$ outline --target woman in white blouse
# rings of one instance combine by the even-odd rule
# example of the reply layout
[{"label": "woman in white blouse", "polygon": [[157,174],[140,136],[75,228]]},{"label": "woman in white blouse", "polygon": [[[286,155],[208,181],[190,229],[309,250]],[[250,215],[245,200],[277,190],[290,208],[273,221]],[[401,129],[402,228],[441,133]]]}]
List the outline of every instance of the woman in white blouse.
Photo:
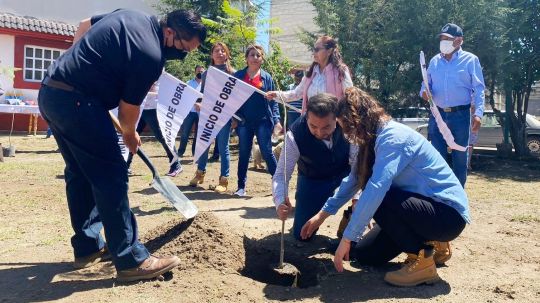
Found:
[{"label": "woman in white blouse", "polygon": [[304,113],[307,107],[307,100],[311,97],[320,93],[329,93],[334,95],[339,99],[343,98],[343,93],[345,89],[353,85],[349,70],[343,62],[336,40],[328,36],[322,36],[316,40],[313,50],[313,55],[314,61],[303,78],[301,82],[295,89],[287,91],[269,91],[266,96],[269,100],[277,99],[279,101],[283,100],[287,102],[303,99],[302,112]]}]

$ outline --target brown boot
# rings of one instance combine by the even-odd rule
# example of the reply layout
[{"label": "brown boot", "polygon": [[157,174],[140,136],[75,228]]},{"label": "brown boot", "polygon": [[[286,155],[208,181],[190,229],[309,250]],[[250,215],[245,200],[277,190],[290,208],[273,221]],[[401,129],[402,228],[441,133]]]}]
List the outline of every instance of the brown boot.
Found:
[{"label": "brown boot", "polygon": [[92,266],[100,262],[107,261],[111,259],[111,257],[106,247],[104,247],[99,251],[84,257],[76,257],[73,263],[73,267],[77,269],[87,268],[88,267]]},{"label": "brown boot", "polygon": [[407,258],[403,261],[402,266],[402,267],[406,266],[411,263],[415,261],[417,259],[417,255],[408,253],[405,254],[407,254]]},{"label": "brown boot", "polygon": [[445,242],[433,241],[431,243],[434,247],[434,254],[433,258],[436,265],[442,265],[446,262],[451,258],[452,254],[449,242]]},{"label": "brown boot", "polygon": [[198,185],[203,183],[204,182],[205,172],[200,170],[197,170],[194,177],[193,178],[190,182],[189,185],[193,187],[195,187]]},{"label": "brown boot", "polygon": [[180,264],[180,259],[175,256],[170,257],[160,258],[154,256],[150,256],[137,267],[131,269],[121,270],[117,272],[117,280],[120,282],[128,282],[140,280],[145,280],[155,278],[169,271]]},{"label": "brown boot", "polygon": [[222,176],[220,176],[219,183],[217,186],[210,186],[209,189],[213,190],[219,193],[223,193],[227,191],[228,189],[228,177]]},{"label": "brown boot", "polygon": [[386,273],[384,280],[389,283],[396,286],[402,286],[407,287],[416,286],[424,283],[428,284],[432,284],[436,282],[440,279],[437,273],[434,261],[433,260],[433,253],[429,252],[426,257],[426,250],[421,250],[415,260],[405,265],[399,270]]}]

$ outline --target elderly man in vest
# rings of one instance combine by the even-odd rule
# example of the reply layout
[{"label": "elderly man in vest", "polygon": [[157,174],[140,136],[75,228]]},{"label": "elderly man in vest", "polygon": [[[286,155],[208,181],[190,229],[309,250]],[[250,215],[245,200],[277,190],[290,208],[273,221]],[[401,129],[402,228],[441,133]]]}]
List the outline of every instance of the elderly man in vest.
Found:
[{"label": "elderly man in vest", "polygon": [[323,93],[311,97],[308,102],[306,114],[301,116],[291,127],[286,136],[286,148],[281,154],[273,180],[273,198],[276,208],[278,217],[284,221],[292,210],[287,191],[289,182],[296,164],[298,164],[298,171],[297,188],[295,197],[296,205],[294,217],[293,232],[295,238],[302,241],[300,234],[303,225],[322,208],[328,198],[332,196],[335,190],[350,170],[349,160],[351,155],[355,153],[343,135],[342,130],[336,122],[337,98],[331,94]]}]

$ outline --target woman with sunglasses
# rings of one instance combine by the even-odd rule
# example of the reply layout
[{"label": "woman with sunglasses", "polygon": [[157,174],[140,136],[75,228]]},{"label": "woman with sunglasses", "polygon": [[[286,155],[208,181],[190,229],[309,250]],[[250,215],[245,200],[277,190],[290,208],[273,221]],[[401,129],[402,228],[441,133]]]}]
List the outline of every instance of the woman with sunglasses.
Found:
[{"label": "woman with sunglasses", "polygon": [[342,99],[344,90],[353,85],[348,67],[343,62],[342,57],[336,40],[328,36],[320,36],[314,45],[313,52],[313,57],[314,61],[300,83],[294,90],[284,91],[269,91],[266,96],[268,100],[273,100],[277,98],[278,101],[284,100],[286,102],[303,99],[302,112],[305,113],[307,106],[307,99],[320,93],[331,93],[339,99]]},{"label": "woman with sunglasses", "polygon": [[[211,189],[224,194],[228,189],[228,181],[230,166],[230,161],[229,142],[231,127],[231,120],[225,124],[216,137],[215,142],[218,148],[221,160],[221,169],[219,183],[217,186],[210,186]],[[235,71],[230,62],[231,58],[230,50],[225,43],[217,42],[211,47],[211,66],[221,70],[229,74],[233,74]],[[204,152],[200,157],[197,163],[197,170],[194,177],[190,182],[190,186],[196,186],[204,182],[206,171],[206,167],[208,160],[208,152],[209,148]],[[202,74],[201,92],[204,92],[206,80],[206,71]],[[199,111],[198,105],[196,103],[197,111]]]}]

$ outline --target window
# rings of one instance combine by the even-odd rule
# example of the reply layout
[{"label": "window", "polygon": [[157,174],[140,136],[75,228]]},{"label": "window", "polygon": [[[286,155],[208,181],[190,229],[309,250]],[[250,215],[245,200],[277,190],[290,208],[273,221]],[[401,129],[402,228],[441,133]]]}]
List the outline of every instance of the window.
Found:
[{"label": "window", "polygon": [[58,58],[63,50],[58,49],[46,48],[34,46],[24,46],[24,80],[30,82],[41,82],[45,74],[47,69],[51,63]]}]

